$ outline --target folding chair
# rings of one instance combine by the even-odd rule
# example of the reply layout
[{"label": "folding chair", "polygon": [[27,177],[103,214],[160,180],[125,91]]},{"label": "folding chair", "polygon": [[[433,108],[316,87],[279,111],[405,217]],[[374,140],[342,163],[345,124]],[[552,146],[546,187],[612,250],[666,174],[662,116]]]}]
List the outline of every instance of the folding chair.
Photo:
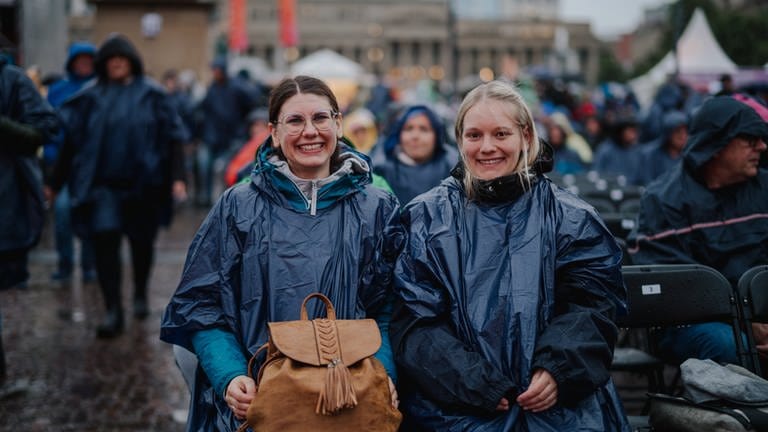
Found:
[{"label": "folding chair", "polygon": [[760,265],[747,270],[740,278],[738,282],[738,289],[741,299],[743,307],[744,331],[747,337],[748,345],[748,361],[751,363],[752,369],[757,375],[762,375],[760,358],[755,347],[754,335],[752,329],[752,323],[768,323],[768,265]]},{"label": "folding chair", "polygon": [[717,321],[727,322],[731,325],[740,355],[745,352],[742,344],[739,307],[736,294],[727,279],[715,269],[701,265],[679,264],[681,265],[631,265],[621,268],[627,290],[629,310],[627,314],[616,317],[619,328],[643,329],[647,346],[636,348],[616,348],[611,369],[617,371],[637,372],[647,375],[649,392],[671,393],[665,383],[663,373],[665,362],[658,356],[653,329]]}]

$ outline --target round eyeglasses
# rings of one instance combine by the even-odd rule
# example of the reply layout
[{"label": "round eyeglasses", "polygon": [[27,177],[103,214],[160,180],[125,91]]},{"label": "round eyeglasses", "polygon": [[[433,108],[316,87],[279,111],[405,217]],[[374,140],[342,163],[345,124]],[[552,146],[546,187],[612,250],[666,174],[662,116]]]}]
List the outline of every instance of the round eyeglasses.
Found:
[{"label": "round eyeglasses", "polygon": [[[289,135],[299,135],[305,130],[307,122],[306,117],[300,114],[294,114],[290,113],[285,115],[282,119],[277,122],[285,127],[285,132]],[[311,123],[316,130],[324,132],[330,130],[334,124],[334,120],[339,114],[331,110],[324,110],[313,113],[310,118]]]}]

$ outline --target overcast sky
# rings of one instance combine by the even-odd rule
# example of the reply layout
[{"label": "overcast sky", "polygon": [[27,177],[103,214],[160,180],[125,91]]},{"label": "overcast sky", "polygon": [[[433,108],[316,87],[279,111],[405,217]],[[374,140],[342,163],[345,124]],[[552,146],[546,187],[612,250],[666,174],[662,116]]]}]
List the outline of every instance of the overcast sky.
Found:
[{"label": "overcast sky", "polygon": [[632,31],[642,19],[645,8],[666,4],[672,0],[560,0],[561,16],[564,20],[585,21],[591,22],[593,31],[598,37],[605,38]]}]

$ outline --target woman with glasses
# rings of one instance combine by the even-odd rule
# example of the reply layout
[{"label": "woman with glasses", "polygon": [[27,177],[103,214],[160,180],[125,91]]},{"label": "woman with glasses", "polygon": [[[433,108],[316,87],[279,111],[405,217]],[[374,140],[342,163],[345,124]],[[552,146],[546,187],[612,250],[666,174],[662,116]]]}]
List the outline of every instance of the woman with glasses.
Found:
[{"label": "woman with glasses", "polygon": [[415,105],[405,111],[383,141],[374,148],[371,153],[375,173],[381,175],[387,182],[403,205],[407,203],[415,196],[437,185],[447,176],[458,161],[458,153],[454,147],[448,143],[443,124],[435,112],[423,105]]},{"label": "woman with glasses", "polygon": [[[247,360],[268,339],[267,322],[298,319],[301,302],[309,293],[322,292],[334,303],[338,319],[377,318],[382,334],[382,347],[377,356],[393,378],[394,370],[388,339],[389,300],[394,262],[404,242],[404,232],[399,223],[399,204],[393,195],[371,185],[371,169],[366,157],[343,144],[338,102],[328,86],[317,78],[299,76],[283,80],[271,92],[269,104],[269,139],[260,147],[250,180],[227,190],[215,205],[200,228],[190,248],[180,283],[168,306],[162,324],[161,339],[195,352],[204,373],[196,373],[188,430],[236,430],[255,394],[255,382],[247,376]],[[310,303],[310,316],[321,313],[321,304]],[[396,395],[391,383],[394,404]]]},{"label": "woman with glasses", "polygon": [[393,351],[402,375],[400,391],[405,431],[630,431],[628,423],[608,371],[618,331],[613,319],[616,309],[624,307],[625,295],[620,269],[621,251],[593,208],[553,185],[543,174],[552,168],[552,151],[538,140],[531,112],[518,92],[509,84],[493,80],[470,91],[459,108],[455,130],[462,162],[442,184],[412,200],[403,210],[403,222],[411,234],[395,270],[395,304],[391,330]]}]

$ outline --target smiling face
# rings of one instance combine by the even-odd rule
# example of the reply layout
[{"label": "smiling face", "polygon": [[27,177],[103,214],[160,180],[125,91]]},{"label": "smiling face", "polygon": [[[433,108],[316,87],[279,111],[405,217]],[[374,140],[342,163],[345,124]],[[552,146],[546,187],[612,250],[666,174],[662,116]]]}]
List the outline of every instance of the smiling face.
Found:
[{"label": "smiling face", "polygon": [[462,151],[467,168],[474,177],[483,180],[488,180],[512,174],[517,170],[524,149],[528,150],[530,135],[519,126],[508,102],[492,99],[486,99],[477,103],[468,110],[463,120],[463,131],[460,138]]},{"label": "smiling face", "polygon": [[[338,139],[341,134],[341,116],[337,115],[330,120],[330,127],[326,130],[319,130],[311,120],[315,118],[317,122],[323,115],[333,111],[330,102],[326,97],[309,93],[298,93],[285,101],[279,111],[277,123],[269,123],[269,129],[275,146],[280,148],[292,172],[297,176],[304,179],[317,179],[326,177],[330,175],[330,162],[336,148]],[[289,133],[290,126],[285,122],[296,122],[302,120],[306,121],[303,130],[296,135]]]},{"label": "smiling face", "polygon": [[422,113],[417,113],[408,118],[404,124],[400,134],[400,145],[403,152],[412,159],[418,163],[424,163],[429,161],[432,157],[435,151],[436,135],[427,115]]}]

